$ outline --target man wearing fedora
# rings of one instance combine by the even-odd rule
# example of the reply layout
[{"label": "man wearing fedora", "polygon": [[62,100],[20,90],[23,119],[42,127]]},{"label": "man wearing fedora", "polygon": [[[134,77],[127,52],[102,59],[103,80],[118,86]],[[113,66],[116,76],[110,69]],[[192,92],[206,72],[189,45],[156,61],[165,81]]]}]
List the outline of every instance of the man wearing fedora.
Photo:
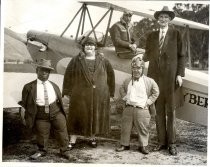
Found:
[{"label": "man wearing fedora", "polygon": [[37,79],[25,85],[22,91],[22,101],[18,104],[21,104],[22,108],[21,110],[23,118],[25,126],[31,129],[34,129],[36,133],[36,137],[37,141],[38,151],[29,158],[33,159],[37,159],[42,156],[46,155],[47,151],[47,146],[51,127],[52,127],[60,147],[61,156],[70,160],[73,159],[68,149],[68,142],[69,142],[66,123],[66,116],[65,114],[60,91],[58,86],[54,83],[48,80],[50,73],[53,69],[51,66],[50,60],[40,59],[35,65],[36,67]]},{"label": "man wearing fedora", "polygon": [[185,55],[185,50],[180,32],[174,28],[169,26],[170,21],[174,19],[175,15],[174,11],[169,11],[168,7],[165,5],[161,11],[156,11],[154,14],[155,19],[159,22],[160,29],[149,34],[146,43],[145,55],[143,56],[144,61],[149,61],[148,76],[154,79],[157,83],[159,87],[160,91],[160,95],[156,102],[156,108],[157,112],[156,119],[156,126],[158,137],[158,146],[153,150],[157,151],[168,148],[171,155],[177,155],[177,151],[175,143],[176,141],[176,120],[175,109],[182,104],[178,104],[178,101],[181,102],[182,96],[177,96],[181,86],[182,86],[182,78],[185,74],[185,67],[184,63]]},{"label": "man wearing fedora", "polygon": [[139,48],[137,48],[137,46],[133,37],[133,25],[131,24],[131,20],[133,13],[133,12],[129,10],[125,10],[123,13],[123,15],[119,21],[112,25],[111,29],[110,27],[110,32],[111,38],[115,47],[115,51],[116,51],[118,57],[125,59],[130,59],[134,57],[136,52],[140,53],[143,51]]}]

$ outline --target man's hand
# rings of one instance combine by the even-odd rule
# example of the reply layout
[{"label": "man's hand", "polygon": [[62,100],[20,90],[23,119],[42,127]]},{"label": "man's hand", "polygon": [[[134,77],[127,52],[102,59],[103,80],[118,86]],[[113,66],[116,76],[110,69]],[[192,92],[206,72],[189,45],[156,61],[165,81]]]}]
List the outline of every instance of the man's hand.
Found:
[{"label": "man's hand", "polygon": [[62,99],[63,104],[65,109],[68,109],[69,108],[70,100],[70,96],[66,95],[64,95],[64,97]]},{"label": "man's hand", "polygon": [[176,78],[176,84],[180,85],[178,86],[181,87],[182,85],[183,81],[181,76],[179,74]]},{"label": "man's hand", "polygon": [[25,115],[25,110],[22,106],[20,109],[20,114],[21,120],[23,125],[26,126]]},{"label": "man's hand", "polygon": [[68,95],[64,95],[64,97],[62,99],[63,103],[69,103],[70,97]]},{"label": "man's hand", "polygon": [[129,47],[132,51],[136,51],[137,45],[135,44],[130,44]]},{"label": "man's hand", "polygon": [[114,97],[110,97],[110,101],[116,102],[117,99]]}]

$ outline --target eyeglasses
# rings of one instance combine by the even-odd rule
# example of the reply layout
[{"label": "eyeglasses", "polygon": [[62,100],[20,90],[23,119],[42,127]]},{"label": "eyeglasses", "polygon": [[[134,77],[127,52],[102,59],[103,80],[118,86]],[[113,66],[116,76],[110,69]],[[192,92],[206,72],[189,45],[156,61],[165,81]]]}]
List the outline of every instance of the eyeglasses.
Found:
[{"label": "eyeglasses", "polygon": [[85,43],[85,46],[95,46],[95,44],[91,43]]}]

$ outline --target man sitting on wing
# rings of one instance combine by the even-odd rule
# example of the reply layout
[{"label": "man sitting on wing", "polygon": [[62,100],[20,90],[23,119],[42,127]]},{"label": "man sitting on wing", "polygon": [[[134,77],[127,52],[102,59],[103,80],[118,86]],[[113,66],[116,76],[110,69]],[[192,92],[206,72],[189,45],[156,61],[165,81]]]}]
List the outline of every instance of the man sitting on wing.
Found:
[{"label": "man sitting on wing", "polygon": [[144,52],[139,48],[137,48],[137,46],[133,37],[133,27],[131,23],[131,18],[133,14],[133,12],[128,10],[125,10],[121,19],[110,28],[110,32],[111,38],[115,47],[115,51],[116,51],[118,57],[125,59],[130,59],[134,57],[137,52],[140,53]]}]

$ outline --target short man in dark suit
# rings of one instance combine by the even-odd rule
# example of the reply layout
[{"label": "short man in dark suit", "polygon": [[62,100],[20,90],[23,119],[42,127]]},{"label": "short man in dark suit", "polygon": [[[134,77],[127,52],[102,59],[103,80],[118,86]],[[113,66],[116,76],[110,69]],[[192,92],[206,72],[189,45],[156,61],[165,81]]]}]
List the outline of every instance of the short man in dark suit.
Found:
[{"label": "short man in dark suit", "polygon": [[46,155],[47,151],[47,147],[51,126],[53,129],[56,137],[60,147],[61,156],[70,160],[72,160],[72,156],[70,154],[68,147],[68,142],[69,142],[67,129],[66,122],[66,116],[65,114],[60,91],[58,86],[54,83],[48,80],[51,70],[53,70],[50,60],[40,59],[36,66],[37,79],[25,85],[22,91],[22,101],[19,103],[23,106],[21,110],[23,118],[23,122],[27,127],[31,129],[35,128],[36,132],[37,145],[39,149],[36,153],[29,157],[32,159],[37,159],[42,156]]},{"label": "short man in dark suit", "polygon": [[174,28],[169,26],[169,22],[174,19],[175,15],[174,11],[169,11],[168,7],[165,5],[161,11],[157,11],[153,14],[155,18],[158,22],[161,30],[150,33],[147,39],[145,53],[144,58],[143,56],[144,61],[149,61],[149,65],[148,72],[147,76],[152,78],[156,81],[158,85],[160,90],[160,94],[156,102],[156,108],[157,112],[156,119],[156,125],[159,145],[154,149],[157,151],[169,148],[169,153],[172,155],[177,155],[177,151],[175,143],[176,141],[176,119],[175,110],[178,105],[176,102],[176,94],[182,85],[182,78],[185,74],[185,67],[184,63],[185,55],[185,49],[183,46],[182,38],[180,32]]}]

